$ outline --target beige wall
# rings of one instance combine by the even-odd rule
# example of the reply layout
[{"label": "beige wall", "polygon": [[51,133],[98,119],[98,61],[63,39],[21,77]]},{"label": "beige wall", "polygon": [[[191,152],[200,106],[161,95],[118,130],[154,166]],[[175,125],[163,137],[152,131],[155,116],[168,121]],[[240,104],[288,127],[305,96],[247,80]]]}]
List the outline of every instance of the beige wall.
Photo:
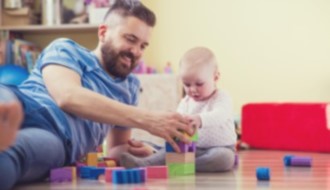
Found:
[{"label": "beige wall", "polygon": [[305,102],[321,102],[330,100],[330,1],[326,0],[141,0],[157,13],[158,22],[153,34],[150,46],[145,55],[145,59],[149,65],[157,65],[158,69],[162,69],[167,61],[172,62],[176,70],[181,55],[190,47],[202,45],[213,49],[219,61],[222,77],[219,86],[229,91],[233,98],[235,107],[235,113],[239,114],[242,105],[249,102],[276,101]]}]

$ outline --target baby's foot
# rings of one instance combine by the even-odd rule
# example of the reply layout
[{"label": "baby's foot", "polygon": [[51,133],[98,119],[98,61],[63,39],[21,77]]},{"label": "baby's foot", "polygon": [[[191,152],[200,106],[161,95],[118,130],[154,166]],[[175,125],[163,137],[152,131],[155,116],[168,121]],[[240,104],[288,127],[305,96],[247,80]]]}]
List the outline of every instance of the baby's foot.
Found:
[{"label": "baby's foot", "polygon": [[120,157],[120,162],[121,166],[126,167],[124,168],[129,168],[144,167],[148,165],[147,160],[143,158],[136,157],[133,155],[129,153],[123,153]]}]

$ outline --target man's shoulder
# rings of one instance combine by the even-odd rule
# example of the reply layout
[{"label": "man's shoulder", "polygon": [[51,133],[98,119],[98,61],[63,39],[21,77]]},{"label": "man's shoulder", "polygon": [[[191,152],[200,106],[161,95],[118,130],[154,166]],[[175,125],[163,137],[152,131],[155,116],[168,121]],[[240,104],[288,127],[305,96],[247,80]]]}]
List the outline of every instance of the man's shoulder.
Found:
[{"label": "man's shoulder", "polygon": [[129,84],[134,85],[140,86],[140,82],[137,76],[136,75],[131,73],[132,74],[130,74],[126,77],[126,81],[127,80]]},{"label": "man's shoulder", "polygon": [[75,50],[75,51],[81,49],[85,49],[76,42],[70,39],[66,38],[59,38],[54,40],[46,47],[46,51],[48,49],[54,49],[52,48],[58,49]]}]

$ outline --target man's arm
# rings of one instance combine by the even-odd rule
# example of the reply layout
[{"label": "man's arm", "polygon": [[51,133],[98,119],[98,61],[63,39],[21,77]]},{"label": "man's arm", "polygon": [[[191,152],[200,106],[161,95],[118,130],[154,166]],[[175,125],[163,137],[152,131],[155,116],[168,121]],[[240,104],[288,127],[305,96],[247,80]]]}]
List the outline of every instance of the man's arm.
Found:
[{"label": "man's arm", "polygon": [[156,135],[165,139],[179,152],[179,148],[174,141],[172,137],[177,137],[187,142],[190,140],[178,131],[181,130],[186,131],[191,134],[193,133],[187,122],[180,114],[174,113],[152,112],[132,106],[123,104],[87,89],[82,87],[81,78],[78,73],[66,67],[53,64],[55,65],[49,65],[43,68],[42,72],[46,87],[53,98],[60,108],[69,113],[88,119],[103,123],[107,123],[113,125],[140,128],[146,130],[152,134]]}]

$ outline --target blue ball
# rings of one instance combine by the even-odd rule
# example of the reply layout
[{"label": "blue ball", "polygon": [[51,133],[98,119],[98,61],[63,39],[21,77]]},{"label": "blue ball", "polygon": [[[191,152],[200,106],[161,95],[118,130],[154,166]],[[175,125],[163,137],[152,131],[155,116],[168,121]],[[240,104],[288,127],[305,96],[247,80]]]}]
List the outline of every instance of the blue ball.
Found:
[{"label": "blue ball", "polygon": [[0,82],[1,84],[12,85],[16,85],[16,86],[20,84],[25,80],[28,78],[29,74],[27,70],[19,66],[11,64],[7,64],[0,66]]},{"label": "blue ball", "polygon": [[262,180],[269,181],[270,179],[270,169],[265,167],[260,167],[256,169],[256,176],[258,180]]}]

